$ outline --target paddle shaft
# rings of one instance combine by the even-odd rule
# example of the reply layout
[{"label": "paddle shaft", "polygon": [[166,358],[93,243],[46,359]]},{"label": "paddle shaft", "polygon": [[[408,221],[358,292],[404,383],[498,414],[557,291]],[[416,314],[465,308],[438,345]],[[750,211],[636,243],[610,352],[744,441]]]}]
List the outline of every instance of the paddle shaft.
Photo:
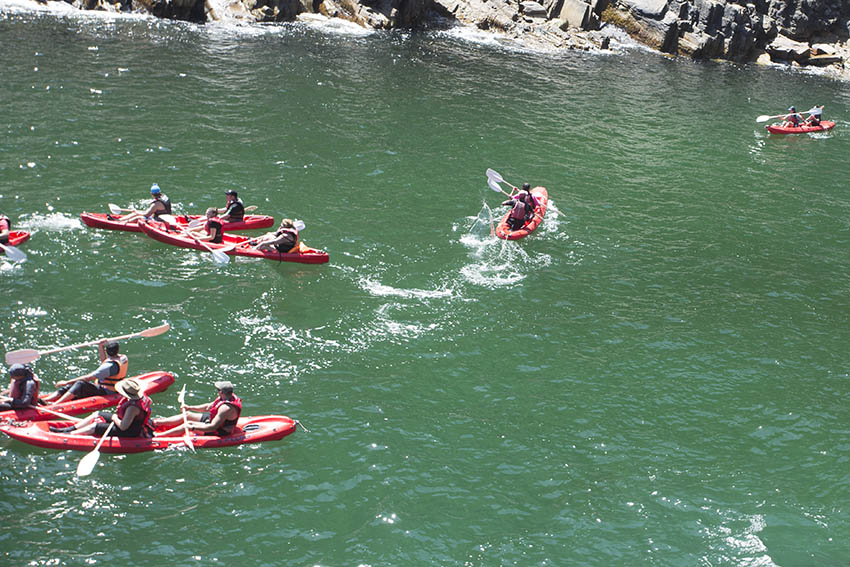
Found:
[{"label": "paddle shaft", "polygon": [[34,405],[30,405],[29,408],[34,409],[48,413],[64,419],[76,422],[82,421],[82,419],[71,416],[63,413],[48,409],[44,407]]}]

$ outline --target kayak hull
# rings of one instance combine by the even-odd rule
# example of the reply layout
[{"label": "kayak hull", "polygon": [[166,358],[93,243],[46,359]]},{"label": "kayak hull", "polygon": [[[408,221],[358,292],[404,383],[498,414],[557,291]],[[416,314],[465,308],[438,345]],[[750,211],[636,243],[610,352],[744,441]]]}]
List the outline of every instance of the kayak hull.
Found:
[{"label": "kayak hull", "polygon": [[[27,241],[31,236],[29,232],[23,231],[10,231],[7,246],[17,246]],[[0,249],[0,253],[3,253],[2,249]]]},{"label": "kayak hull", "polygon": [[[279,440],[295,431],[296,422],[289,417],[274,415],[243,417],[239,419],[233,433],[226,436],[189,434],[193,445],[197,449],[207,449]],[[48,431],[51,425],[63,427],[69,425],[68,421],[42,421],[19,424],[8,424],[0,425],[0,431],[12,438],[34,446],[50,449],[65,450],[92,451],[100,438],[89,435],[73,435]],[[156,437],[150,438],[106,437],[100,447],[99,452],[121,454],[138,453],[166,449],[173,446],[185,446],[185,436],[175,437]]]},{"label": "kayak hull", "polygon": [[767,125],[765,128],[771,133],[778,134],[793,134],[817,132],[829,130],[835,126],[835,122],[824,120],[817,126],[784,127],[778,124]]},{"label": "kayak hull", "polygon": [[[134,232],[142,232],[138,221],[125,224],[120,222],[124,215],[108,215],[104,213],[93,213],[83,212],[80,216],[83,223],[93,228]],[[274,217],[265,215],[245,215],[242,222],[223,222],[223,231],[229,231],[263,229],[274,225]],[[186,227],[191,220],[202,219],[207,217],[200,215],[180,215],[174,216],[175,222],[178,226]]]},{"label": "kayak hull", "polygon": [[536,207],[532,216],[519,230],[512,230],[508,224],[509,212],[503,217],[496,227],[495,233],[498,238],[508,240],[518,240],[523,238],[534,232],[542,222],[548,206],[548,193],[545,187],[537,186],[530,191],[537,197],[540,204]]},{"label": "kayak hull", "polygon": [[[54,420],[58,417],[43,410],[50,410],[72,416],[91,412],[117,405],[121,398],[118,393],[107,396],[93,396],[71,400],[57,404],[53,404],[25,409],[0,411],[0,420],[31,421],[41,421]],[[139,382],[141,390],[148,395],[164,391],[175,382],[172,373],[158,371],[132,377]]]},{"label": "kayak hull", "polygon": [[298,253],[285,253],[255,250],[249,243],[251,237],[229,234],[223,234],[223,243],[217,244],[206,242],[202,244],[180,232],[167,229],[160,223],[148,223],[141,224],[142,231],[153,239],[166,244],[208,252],[207,246],[212,249],[221,251],[229,255],[259,258],[283,262],[292,262],[310,264],[326,263],[330,260],[327,252],[310,248]]}]

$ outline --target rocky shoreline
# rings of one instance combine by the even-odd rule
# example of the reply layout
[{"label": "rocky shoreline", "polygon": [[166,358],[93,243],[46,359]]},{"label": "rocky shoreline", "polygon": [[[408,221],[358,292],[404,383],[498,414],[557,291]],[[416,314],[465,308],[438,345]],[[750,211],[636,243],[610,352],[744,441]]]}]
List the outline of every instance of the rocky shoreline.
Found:
[{"label": "rocky shoreline", "polygon": [[603,32],[613,27],[621,29],[637,41],[665,54],[703,59],[723,59],[740,62],[776,63],[824,68],[833,75],[850,80],[850,68],[844,68],[850,56],[850,3],[845,0],[451,0],[73,0],[68,2],[78,9],[149,13],[157,17],[184,20],[201,23],[224,19],[252,22],[287,22],[312,13],[348,20],[370,29],[427,28],[466,25],[497,32],[527,42],[563,49],[607,49],[610,35]]}]

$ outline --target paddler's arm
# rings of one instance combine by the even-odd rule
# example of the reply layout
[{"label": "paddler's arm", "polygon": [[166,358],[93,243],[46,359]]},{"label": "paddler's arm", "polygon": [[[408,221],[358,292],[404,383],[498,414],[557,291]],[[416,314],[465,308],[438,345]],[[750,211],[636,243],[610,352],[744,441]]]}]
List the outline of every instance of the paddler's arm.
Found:
[{"label": "paddler's arm", "polygon": [[125,412],[123,419],[119,420],[117,414],[112,414],[112,422],[122,431],[126,431],[132,424],[138,414],[139,414],[140,410],[137,406],[129,406]]},{"label": "paddler's arm", "polygon": [[219,411],[213,419],[209,423],[191,422],[188,424],[191,431],[201,431],[206,432],[211,431],[215,431],[222,427],[227,419],[229,417],[233,410],[232,406],[227,405],[227,411]]},{"label": "paddler's arm", "polygon": [[31,380],[28,380],[23,396],[20,398],[11,400],[11,405],[13,409],[26,408],[36,403],[35,397],[36,385],[35,381]]}]

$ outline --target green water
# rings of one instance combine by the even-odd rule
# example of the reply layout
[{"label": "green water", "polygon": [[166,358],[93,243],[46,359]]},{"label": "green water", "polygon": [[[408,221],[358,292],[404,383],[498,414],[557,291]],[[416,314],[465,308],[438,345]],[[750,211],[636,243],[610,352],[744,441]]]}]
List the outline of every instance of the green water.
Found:
[{"label": "green water", "polygon": [[[210,400],[213,379],[232,379],[249,415],[280,413],[299,419],[309,428],[277,442],[190,454],[179,450],[130,456],[103,455],[92,477],[73,474],[82,454],[41,450],[6,438],[0,439],[0,565],[324,565],[828,566],[846,564],[850,551],[847,400],[850,291],[847,86],[831,79],[774,69],[670,60],[619,44],[617,53],[536,53],[453,34],[355,33],[345,26],[197,27],[171,22],[0,10],[0,209],[34,235],[22,248],[29,262],[0,270],[3,349],[55,347],[138,331],[168,321],[173,329],[161,337],[124,342],[133,373],[172,370],[194,404]],[[232,188],[262,213],[304,219],[303,240],[330,253],[328,265],[305,266],[239,258],[217,267],[206,254],[169,247],[140,235],[87,229],[78,221],[80,211],[106,212],[106,203],[142,206],[156,181],[182,212],[199,213]],[[488,212],[503,213],[483,174],[489,166],[512,182],[545,185],[553,202],[542,227],[524,242],[491,239]],[[818,103],[838,125],[830,134],[772,137],[753,118]],[[94,348],[42,357],[34,366],[46,384],[94,369]],[[154,396],[155,415],[177,412],[177,388]]]}]

